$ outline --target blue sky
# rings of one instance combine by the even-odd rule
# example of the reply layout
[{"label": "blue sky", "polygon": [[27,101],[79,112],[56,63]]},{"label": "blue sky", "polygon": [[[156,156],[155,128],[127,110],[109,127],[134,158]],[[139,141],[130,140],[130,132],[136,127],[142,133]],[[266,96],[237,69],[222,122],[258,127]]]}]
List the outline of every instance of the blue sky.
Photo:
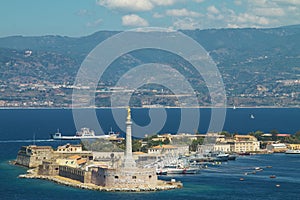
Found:
[{"label": "blue sky", "polygon": [[88,35],[100,30],[126,30],[139,27],[160,27],[178,29],[194,29],[227,28],[262,27],[274,27],[295,24],[300,24],[300,0],[1,0],[0,5],[0,37],[15,35],[24,35],[28,36],[45,35],[81,36]]}]

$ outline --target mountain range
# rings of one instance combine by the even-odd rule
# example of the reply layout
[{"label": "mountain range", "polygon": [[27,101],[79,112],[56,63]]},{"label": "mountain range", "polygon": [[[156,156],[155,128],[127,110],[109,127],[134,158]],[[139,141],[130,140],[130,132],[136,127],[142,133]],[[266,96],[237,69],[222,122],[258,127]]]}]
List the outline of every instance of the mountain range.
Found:
[{"label": "mountain range", "polygon": [[[300,25],[263,29],[248,28],[238,29],[183,30],[179,30],[201,44],[217,64],[225,85],[227,95],[228,105],[247,106],[265,106],[298,107],[300,102]],[[35,104],[31,102],[51,102],[50,106],[69,106],[71,102],[71,91],[62,86],[57,88],[53,85],[72,85],[77,72],[83,60],[92,49],[101,42],[120,32],[114,31],[100,31],[91,35],[77,38],[62,36],[13,36],[0,38],[0,90],[2,94],[0,98],[0,106],[44,106],[40,103]],[[169,53],[149,49],[128,54],[121,57],[114,62],[103,81],[102,86],[112,87],[122,75],[127,70],[138,64],[153,62],[167,63],[173,66],[185,76],[195,85],[200,105],[209,106],[210,99],[207,95],[207,89],[201,77],[194,76],[194,72],[187,62]],[[150,104],[174,105],[174,100],[165,101],[156,97],[151,99]],[[107,95],[99,94],[99,99],[106,99],[98,102],[98,106],[106,106]],[[133,102],[139,107],[146,103],[142,98]],[[40,86],[32,86],[33,83]],[[166,89],[165,92],[172,93]]]}]

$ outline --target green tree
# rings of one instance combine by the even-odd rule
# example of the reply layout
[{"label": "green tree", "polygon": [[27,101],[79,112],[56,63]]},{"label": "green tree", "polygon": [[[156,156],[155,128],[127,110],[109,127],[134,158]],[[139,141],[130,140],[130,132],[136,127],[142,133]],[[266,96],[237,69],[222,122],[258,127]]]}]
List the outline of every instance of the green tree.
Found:
[{"label": "green tree", "polygon": [[277,141],[278,139],[277,134],[278,134],[280,133],[276,130],[271,130],[270,132],[272,135],[272,139],[273,141]]},{"label": "green tree", "polygon": [[192,141],[191,145],[189,146],[189,150],[192,151],[196,151],[198,146],[199,145],[203,144],[204,138],[200,137],[202,138],[197,138],[197,139]]},{"label": "green tree", "polygon": [[164,143],[165,145],[170,144],[170,142],[169,138],[167,138],[163,141],[163,145]]},{"label": "green tree", "polygon": [[132,141],[132,151],[134,152],[141,151],[142,144],[140,140],[134,139]]},{"label": "green tree", "polygon": [[223,131],[219,134],[222,135],[223,135],[227,138],[229,138],[233,136],[227,131]]},{"label": "green tree", "polygon": [[261,136],[265,133],[259,130],[258,131],[249,133],[249,135],[251,135],[255,137],[260,141],[264,140],[263,136]]},{"label": "green tree", "polygon": [[295,137],[299,140],[300,140],[300,130],[295,133]]}]

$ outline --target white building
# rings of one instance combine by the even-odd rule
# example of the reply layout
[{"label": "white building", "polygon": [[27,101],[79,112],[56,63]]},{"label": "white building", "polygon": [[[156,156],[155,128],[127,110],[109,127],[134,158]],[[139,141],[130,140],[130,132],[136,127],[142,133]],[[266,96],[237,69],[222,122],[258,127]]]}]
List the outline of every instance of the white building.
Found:
[{"label": "white building", "polygon": [[270,152],[285,152],[287,150],[287,146],[286,145],[282,143],[277,143],[279,144],[268,144],[266,147],[267,151]]}]

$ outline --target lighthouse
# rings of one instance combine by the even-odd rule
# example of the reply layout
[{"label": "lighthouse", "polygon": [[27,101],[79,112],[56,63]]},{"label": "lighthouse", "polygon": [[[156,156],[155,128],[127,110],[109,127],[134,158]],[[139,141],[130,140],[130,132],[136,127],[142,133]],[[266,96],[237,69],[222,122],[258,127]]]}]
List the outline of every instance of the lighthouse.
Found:
[{"label": "lighthouse", "polygon": [[131,110],[129,106],[127,109],[126,130],[126,147],[124,159],[123,166],[125,168],[132,168],[136,167],[136,164],[133,158],[132,153],[132,127],[131,114]]}]

